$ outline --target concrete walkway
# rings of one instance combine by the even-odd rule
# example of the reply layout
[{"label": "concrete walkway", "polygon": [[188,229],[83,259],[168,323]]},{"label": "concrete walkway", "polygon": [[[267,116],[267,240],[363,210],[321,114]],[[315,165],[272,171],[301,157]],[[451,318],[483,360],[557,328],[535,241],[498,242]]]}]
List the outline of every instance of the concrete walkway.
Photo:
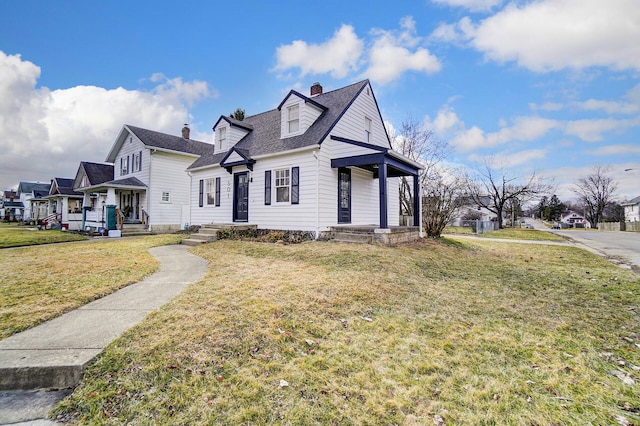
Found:
[{"label": "concrete walkway", "polygon": [[[159,260],[161,265],[160,270],[138,283],[134,284],[45,323],[0,341],[0,424],[8,424],[45,418],[50,408],[59,400],[66,395],[68,391],[49,392],[41,389],[64,389],[73,387],[79,383],[83,371],[107,345],[139,322],[149,313],[155,310],[176,296],[190,284],[203,276],[207,268],[207,261],[186,251],[188,247],[177,245],[151,248],[150,253]],[[42,410],[35,409],[42,404]]]}]

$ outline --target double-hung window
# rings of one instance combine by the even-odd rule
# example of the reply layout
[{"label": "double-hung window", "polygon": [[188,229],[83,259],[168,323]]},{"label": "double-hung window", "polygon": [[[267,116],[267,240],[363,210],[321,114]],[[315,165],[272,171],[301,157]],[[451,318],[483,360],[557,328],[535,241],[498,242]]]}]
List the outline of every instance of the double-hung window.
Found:
[{"label": "double-hung window", "polygon": [[219,150],[217,151],[221,152],[225,150],[226,148],[226,127],[222,127],[217,129],[218,143]]},{"label": "double-hung window", "polygon": [[288,133],[293,133],[298,132],[300,128],[299,115],[299,105],[295,104],[297,105],[292,105],[287,108],[287,113]]},{"label": "double-hung window", "polygon": [[371,143],[371,135],[372,121],[370,118],[366,117],[365,118],[364,122],[365,130],[365,142],[369,143],[370,141]]},{"label": "double-hung window", "polygon": [[210,179],[206,179],[206,204],[210,206],[215,204],[215,179],[211,178]]},{"label": "double-hung window", "polygon": [[280,169],[275,170],[275,179],[276,201],[277,203],[286,202],[290,202],[290,168]]}]

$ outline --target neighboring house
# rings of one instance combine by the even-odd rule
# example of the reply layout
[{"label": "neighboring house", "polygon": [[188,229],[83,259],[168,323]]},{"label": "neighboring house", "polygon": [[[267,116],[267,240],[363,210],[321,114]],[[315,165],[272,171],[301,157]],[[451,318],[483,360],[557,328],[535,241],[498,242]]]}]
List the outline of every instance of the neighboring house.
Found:
[{"label": "neighboring house", "polygon": [[20,200],[20,198],[16,191],[10,190],[8,191],[4,191],[2,199],[0,201],[0,219],[11,222],[12,221],[18,221],[22,219],[23,215],[24,208],[24,204]]},{"label": "neighboring house", "polygon": [[[496,220],[496,214],[481,206],[471,200],[470,197],[463,197],[458,200],[459,206],[457,217],[448,224],[451,226],[469,226],[471,222],[479,220],[485,222]],[[490,204],[491,200],[489,196],[483,196],[481,201],[486,204]]]},{"label": "neighboring house", "polygon": [[43,219],[47,216],[47,208],[48,202],[42,198],[48,195],[50,187],[50,183],[28,182],[20,182],[17,191],[21,201],[24,206],[22,221],[35,221]]},{"label": "neighboring house", "polygon": [[[399,203],[398,176],[412,176],[414,193],[420,193],[417,176],[422,166],[392,150],[379,108],[369,82],[365,80],[324,94],[319,83],[312,85],[309,97],[291,89],[276,109],[247,117],[242,121],[223,115],[214,125],[215,150],[210,149],[188,168],[191,179],[191,223],[195,225],[241,223],[256,225],[261,229],[292,230],[313,232],[317,238],[335,226],[358,225],[377,227],[379,232],[389,232],[390,226],[399,226]],[[419,211],[419,197],[415,197],[414,211]],[[412,225],[419,226],[421,219],[417,214]]]},{"label": "neighboring house", "polygon": [[[186,172],[187,167],[206,152],[213,150],[213,145],[189,139],[189,127],[182,128],[182,137],[170,135],[128,125],[124,125],[105,160],[111,167],[109,177],[105,168],[104,173],[97,181],[82,182],[83,176],[80,169],[75,179],[74,190],[84,193],[83,206],[93,206],[86,212],[84,227],[98,228],[104,226],[105,216],[103,206],[116,206],[124,220],[124,227],[128,224],[144,224],[148,230],[156,232],[166,232],[181,229],[189,223],[189,195],[190,179]],[[91,203],[95,199],[99,208]]]},{"label": "neighboring house", "polygon": [[624,207],[624,216],[626,222],[635,222],[640,221],[640,196],[639,196],[627,201],[620,204]]},{"label": "neighboring house", "polygon": [[582,216],[575,212],[570,210],[562,212],[560,222],[560,226],[563,228],[573,227],[576,228],[591,228],[590,222]]},{"label": "neighboring house", "polygon": [[47,199],[49,203],[49,226],[59,225],[61,229],[74,230],[82,230],[82,205],[84,194],[73,190],[74,179],[56,177],[51,182],[51,186]]},{"label": "neighboring house", "polygon": [[104,226],[106,215],[105,206],[107,198],[106,192],[99,192],[100,185],[106,182],[113,180],[113,165],[88,162],[81,162],[73,182],[73,190],[83,194],[82,207],[82,216],[81,229],[85,230],[89,228],[94,230]]}]

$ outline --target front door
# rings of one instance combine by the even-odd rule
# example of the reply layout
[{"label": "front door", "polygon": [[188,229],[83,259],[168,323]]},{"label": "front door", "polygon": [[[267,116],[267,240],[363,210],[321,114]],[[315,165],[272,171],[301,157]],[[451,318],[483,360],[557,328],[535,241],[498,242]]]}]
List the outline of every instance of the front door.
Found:
[{"label": "front door", "polygon": [[338,223],[351,223],[351,170],[347,168],[338,168]]},{"label": "front door", "polygon": [[248,203],[249,181],[248,172],[234,174],[234,201],[233,218],[234,222],[248,222]]}]

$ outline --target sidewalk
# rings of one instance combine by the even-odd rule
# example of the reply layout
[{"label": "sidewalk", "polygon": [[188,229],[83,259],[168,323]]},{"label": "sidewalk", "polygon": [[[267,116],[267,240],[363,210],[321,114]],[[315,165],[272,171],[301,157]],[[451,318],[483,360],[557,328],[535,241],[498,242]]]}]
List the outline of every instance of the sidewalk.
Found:
[{"label": "sidewalk", "polygon": [[[35,401],[44,401],[51,407],[51,393],[35,389],[63,389],[73,387],[79,383],[83,371],[106,346],[144,318],[148,314],[172,299],[191,283],[201,278],[207,270],[207,261],[187,252],[187,247],[178,245],[153,247],[149,252],[161,262],[159,271],[139,282],[45,323],[0,341],[0,425],[43,418],[47,413],[26,413],[32,411]],[[57,399],[64,397],[64,390]]]}]

